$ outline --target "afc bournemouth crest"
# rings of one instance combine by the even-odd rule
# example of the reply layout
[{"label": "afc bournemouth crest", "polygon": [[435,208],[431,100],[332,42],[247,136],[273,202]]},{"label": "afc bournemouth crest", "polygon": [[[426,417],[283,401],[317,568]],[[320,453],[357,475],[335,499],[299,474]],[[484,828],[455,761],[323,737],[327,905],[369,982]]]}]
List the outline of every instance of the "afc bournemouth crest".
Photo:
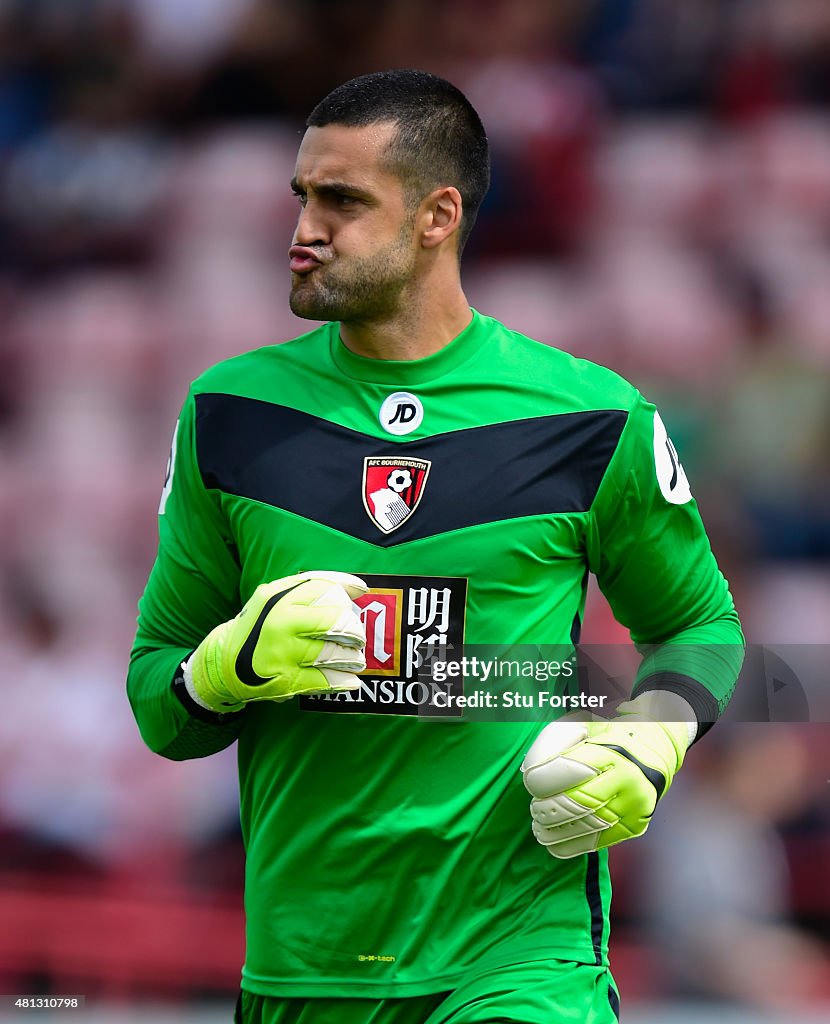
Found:
[{"label": "afc bournemouth crest", "polygon": [[365,457],[364,462],[362,493],[364,506],[370,518],[384,534],[389,534],[403,524],[413,513],[421,500],[431,465],[431,461],[414,458],[391,458]]}]

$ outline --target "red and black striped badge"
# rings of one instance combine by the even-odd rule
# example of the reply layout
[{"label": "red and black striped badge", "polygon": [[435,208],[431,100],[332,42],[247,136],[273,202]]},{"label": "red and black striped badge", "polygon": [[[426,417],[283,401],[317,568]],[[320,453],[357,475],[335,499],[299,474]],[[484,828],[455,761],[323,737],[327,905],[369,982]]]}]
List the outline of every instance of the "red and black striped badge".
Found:
[{"label": "red and black striped badge", "polygon": [[364,462],[362,493],[364,506],[370,518],[382,533],[389,534],[411,517],[421,500],[431,465],[431,461],[414,458],[393,458],[365,457]]}]

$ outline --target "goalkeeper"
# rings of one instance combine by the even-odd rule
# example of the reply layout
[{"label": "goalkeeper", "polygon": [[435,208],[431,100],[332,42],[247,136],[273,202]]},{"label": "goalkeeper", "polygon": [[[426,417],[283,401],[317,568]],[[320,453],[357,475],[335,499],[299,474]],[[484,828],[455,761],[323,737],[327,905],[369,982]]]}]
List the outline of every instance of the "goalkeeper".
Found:
[{"label": "goalkeeper", "polygon": [[[732,692],[742,656],[742,635],[726,582],[716,564],[682,468],[656,409],[615,373],[524,337],[469,307],[460,283],[460,256],[488,186],[488,143],[475,109],[454,86],[425,72],[393,71],[354,78],[323,99],[310,115],[292,183],[299,216],[289,255],[293,313],[325,323],[291,342],[246,353],[209,369],[191,387],[177,425],[159,511],[159,552],[140,605],[127,689],[141,733],[151,749],[171,759],[201,757],[238,743],[241,821],[246,853],[246,951],[237,1016],[239,1024],[493,1024],[609,1024],[618,1018],[618,997],[608,964],[610,889],[607,847],[642,833],[692,745],[715,723]],[[489,722],[420,715],[416,674],[425,650],[464,644],[569,644],[577,643],[590,571],[644,655],[633,692],[613,721]]]}]

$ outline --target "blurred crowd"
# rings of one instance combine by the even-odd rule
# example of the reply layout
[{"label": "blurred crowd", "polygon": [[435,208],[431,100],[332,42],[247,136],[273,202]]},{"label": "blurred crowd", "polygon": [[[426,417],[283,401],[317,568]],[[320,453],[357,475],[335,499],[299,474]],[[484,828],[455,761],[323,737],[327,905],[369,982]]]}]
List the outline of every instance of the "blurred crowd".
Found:
[{"label": "blurred crowd", "polygon": [[[830,601],[830,4],[821,0],[275,0],[0,0],[0,626],[4,703],[0,724],[0,832],[7,861],[19,870],[45,849],[104,870],[172,849],[200,849],[233,831],[236,813],[233,752],[198,763],[171,765],[142,749],[122,689],[139,594],[155,547],[155,514],[173,424],[190,379],[219,358],[295,336],[310,327],[287,311],[287,250],[297,210],[288,185],[304,117],[330,88],[352,75],[388,67],[423,67],[452,79],[480,110],[493,145],[493,185],[466,253],[463,277],[472,305],[543,341],[613,367],[657,402],[680,452],[751,641],[766,643],[826,643]],[[794,769],[808,797],[787,827],[826,844],[830,814],[810,756]],[[597,601],[586,629],[591,642],[616,641],[620,635]],[[700,806],[723,793],[692,767],[689,786]],[[825,889],[808,927],[830,934],[830,895]],[[788,917],[786,871],[780,869],[776,916]],[[796,748],[816,752],[816,733],[794,732]],[[777,837],[781,818],[770,813],[765,836]],[[776,869],[784,855],[769,837]]]}]

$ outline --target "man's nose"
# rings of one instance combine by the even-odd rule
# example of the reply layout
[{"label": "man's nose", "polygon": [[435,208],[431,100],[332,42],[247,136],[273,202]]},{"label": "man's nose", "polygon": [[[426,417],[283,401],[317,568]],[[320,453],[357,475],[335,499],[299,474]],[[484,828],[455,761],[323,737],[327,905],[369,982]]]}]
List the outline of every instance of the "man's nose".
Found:
[{"label": "man's nose", "polygon": [[329,240],[326,226],[318,205],[309,201],[301,210],[294,236],[294,244],[310,246],[327,244]]}]

